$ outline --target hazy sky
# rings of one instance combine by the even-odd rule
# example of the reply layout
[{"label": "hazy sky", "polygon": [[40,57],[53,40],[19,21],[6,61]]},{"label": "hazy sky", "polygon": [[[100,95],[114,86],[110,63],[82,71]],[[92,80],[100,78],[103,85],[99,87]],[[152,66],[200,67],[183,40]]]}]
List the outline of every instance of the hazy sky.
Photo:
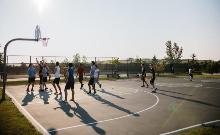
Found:
[{"label": "hazy sky", "polygon": [[28,42],[14,42],[8,49],[8,54],[43,55],[58,55],[71,56],[77,53],[88,56],[116,56],[124,58],[133,57],[137,56],[147,58],[152,58],[154,54],[159,58],[164,58],[165,54],[165,41],[170,40],[183,47],[183,58],[189,58],[192,53],[195,53],[199,59],[207,59],[220,60],[220,0],[129,0],[0,0],[0,43],[2,47],[10,39],[19,37],[34,38],[34,31],[36,24],[40,25],[43,37],[51,37],[47,47],[42,47],[42,43]]}]

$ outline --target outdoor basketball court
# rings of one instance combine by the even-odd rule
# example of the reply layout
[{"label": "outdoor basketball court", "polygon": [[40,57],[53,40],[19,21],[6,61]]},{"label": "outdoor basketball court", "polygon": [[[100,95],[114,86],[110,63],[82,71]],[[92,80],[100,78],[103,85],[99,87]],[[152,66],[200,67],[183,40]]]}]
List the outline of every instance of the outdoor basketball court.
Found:
[{"label": "outdoor basketball court", "polygon": [[[38,85],[35,86],[35,91],[32,93],[26,93],[26,88],[24,85],[20,86],[13,86],[7,87],[7,92],[22,111],[32,122],[40,130],[46,134],[49,132],[50,134],[67,135],[78,134],[83,135],[104,134],[131,135],[144,134],[155,135],[165,133],[171,133],[171,131],[182,130],[183,128],[206,122],[213,121],[212,123],[220,121],[220,80],[208,79],[196,79],[195,81],[191,82],[183,78],[158,78],[156,81],[156,85],[159,89],[155,94],[151,92],[151,88],[144,88],[140,87],[141,83],[140,79],[134,79],[111,81],[101,81],[103,88],[97,88],[98,90],[96,95],[87,95],[88,88],[85,84],[85,90],[80,90],[79,82],[75,84],[75,103],[71,101],[67,103],[61,102],[64,98],[64,91],[63,93],[63,97],[54,95],[49,89],[47,92],[38,92]],[[71,96],[71,91],[69,91],[69,99]],[[60,86],[64,89],[64,83]],[[52,85],[49,85],[49,88],[53,89]]]}]

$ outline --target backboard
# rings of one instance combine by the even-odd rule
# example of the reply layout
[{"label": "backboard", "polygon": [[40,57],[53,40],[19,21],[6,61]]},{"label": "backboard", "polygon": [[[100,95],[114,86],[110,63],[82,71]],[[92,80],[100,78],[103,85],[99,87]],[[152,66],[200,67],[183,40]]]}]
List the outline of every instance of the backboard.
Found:
[{"label": "backboard", "polygon": [[40,38],[41,40],[41,31],[39,25],[37,25],[35,29],[35,38],[38,42]]}]

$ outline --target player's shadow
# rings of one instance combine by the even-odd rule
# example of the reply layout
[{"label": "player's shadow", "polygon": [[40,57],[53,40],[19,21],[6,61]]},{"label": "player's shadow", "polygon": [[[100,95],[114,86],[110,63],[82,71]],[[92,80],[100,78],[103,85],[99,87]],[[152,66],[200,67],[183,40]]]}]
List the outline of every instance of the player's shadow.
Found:
[{"label": "player's shadow", "polygon": [[157,89],[157,91],[161,91],[171,93],[182,95],[189,96],[193,96],[188,94],[178,92],[172,91],[167,90]]},{"label": "player's shadow", "polygon": [[220,108],[220,106],[209,103],[203,101],[192,99],[182,97],[170,95],[163,93],[156,92],[158,93],[156,94],[158,94],[170,97],[178,99],[187,101],[196,103],[200,104],[214,107],[219,108]]},{"label": "player's shadow", "polygon": [[102,135],[106,134],[105,130],[101,129],[103,128],[97,127],[98,122],[93,118],[90,116],[88,112],[84,109],[76,102],[74,102],[76,105],[76,109],[75,107],[74,112],[75,116],[76,116],[81,119],[83,123],[87,125],[92,127],[97,134],[101,134]]},{"label": "player's shadow", "polygon": [[29,102],[32,102],[35,96],[33,92],[29,93],[30,92],[26,92],[26,94],[23,100],[22,101],[22,106],[24,106],[28,105]]},{"label": "player's shadow", "polygon": [[39,95],[40,99],[42,99],[44,102],[44,104],[49,104],[48,99],[49,99],[51,94],[52,94],[50,90],[50,92],[48,91],[39,91]]},{"label": "player's shadow", "polygon": [[[140,116],[140,115],[134,112],[132,112],[129,110],[119,106],[103,98],[97,94],[95,95],[91,95],[92,97],[98,101],[103,102],[101,103],[106,104],[117,109],[126,113],[130,115],[136,116],[136,117]],[[88,92],[84,89],[82,90],[86,93]]]},{"label": "player's shadow", "polygon": [[62,94],[58,99],[58,95],[55,96],[57,97],[53,98],[59,103],[59,107],[55,107],[54,110],[60,109],[64,112],[65,112],[66,115],[70,117],[73,117],[73,113],[69,112],[75,108],[71,107],[71,106],[68,102],[64,102],[62,99]]},{"label": "player's shadow", "polygon": [[100,89],[102,90],[96,90],[102,93],[107,94],[120,99],[126,99],[120,96],[107,91],[104,89]]}]

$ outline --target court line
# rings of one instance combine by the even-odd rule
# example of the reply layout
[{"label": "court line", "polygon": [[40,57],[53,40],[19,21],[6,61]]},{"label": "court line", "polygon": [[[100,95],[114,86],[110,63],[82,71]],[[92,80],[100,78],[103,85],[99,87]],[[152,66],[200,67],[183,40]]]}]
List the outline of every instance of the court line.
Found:
[{"label": "court line", "polygon": [[6,90],[6,94],[12,99],[12,101],[17,107],[23,115],[25,115],[26,118],[33,124],[36,129],[44,135],[50,135],[46,129],[35,119],[33,117],[27,110],[23,108],[19,102],[14,98],[16,97],[13,97],[11,93]]},{"label": "court line", "polygon": [[189,129],[197,127],[204,125],[215,123],[220,122],[220,120],[213,120],[215,121],[211,121],[199,124],[194,125],[187,127],[176,130],[165,133],[159,134],[162,135],[167,135],[179,132]]},{"label": "court line", "polygon": [[203,88],[212,89],[220,89],[220,88],[214,87],[205,87]]},{"label": "court line", "polygon": [[149,107],[137,112],[135,112],[131,114],[126,115],[114,118],[103,120],[95,122],[93,122],[85,124],[81,124],[73,126],[66,127],[62,128],[49,131],[49,132],[53,132],[58,131],[70,129],[84,126],[88,126],[96,124],[101,123],[112,121],[125,118],[132,116],[136,114],[139,114],[146,111],[151,109],[155,107],[159,102],[159,97],[156,95],[150,92],[146,92],[149,94],[154,95],[152,96],[156,97],[157,100],[156,103]]}]

